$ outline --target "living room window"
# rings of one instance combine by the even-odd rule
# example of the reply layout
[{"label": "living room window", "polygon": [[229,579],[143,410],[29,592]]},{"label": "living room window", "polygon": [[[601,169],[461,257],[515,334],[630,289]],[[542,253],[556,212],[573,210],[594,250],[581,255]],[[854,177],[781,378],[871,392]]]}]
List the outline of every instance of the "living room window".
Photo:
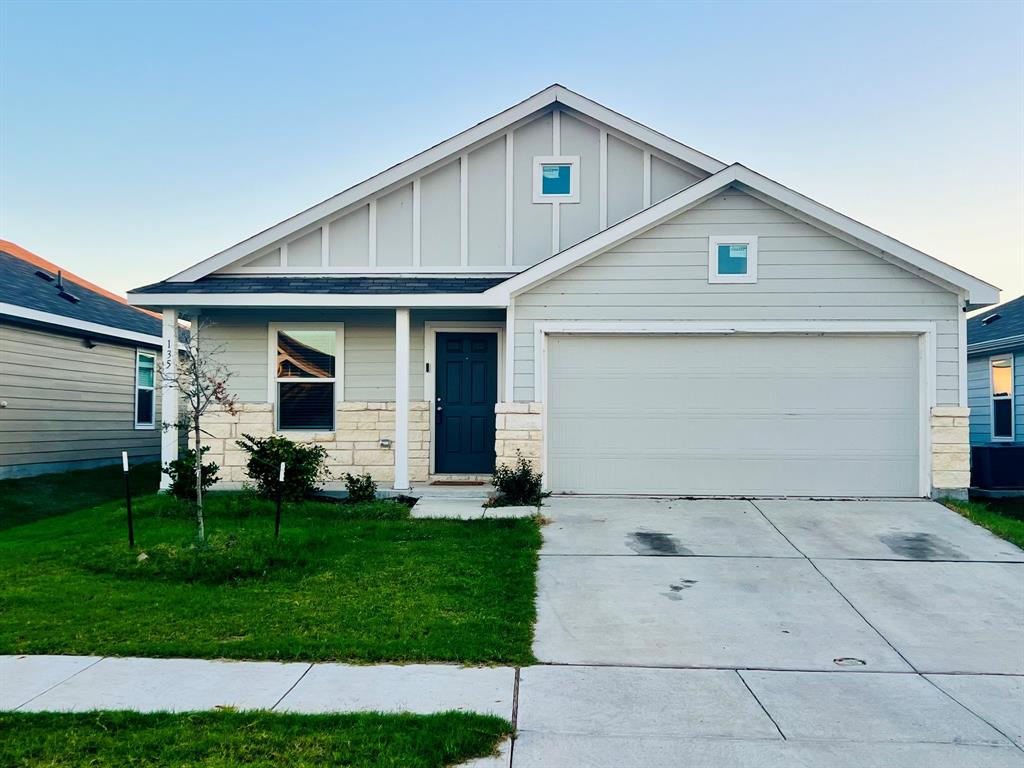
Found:
[{"label": "living room window", "polygon": [[276,409],[278,430],[334,431],[336,403],[342,399],[343,327],[306,324],[272,324],[270,328],[272,387]]}]

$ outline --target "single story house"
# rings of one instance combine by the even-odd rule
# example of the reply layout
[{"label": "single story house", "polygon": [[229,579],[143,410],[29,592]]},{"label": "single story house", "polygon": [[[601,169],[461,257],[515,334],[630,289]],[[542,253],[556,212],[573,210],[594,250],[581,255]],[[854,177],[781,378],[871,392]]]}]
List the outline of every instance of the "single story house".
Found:
[{"label": "single story house", "polygon": [[970,414],[970,440],[972,448],[972,487],[989,490],[1024,490],[1024,296],[980,313],[969,319],[967,327],[968,387]]},{"label": "single story house", "polygon": [[160,458],[161,407],[157,380],[161,343],[160,317],[128,305],[124,299],[45,260],[11,242],[0,240],[0,479],[19,477],[120,463],[122,451],[128,451],[132,461],[152,461]]},{"label": "single story house", "polygon": [[[399,489],[434,479],[480,476],[522,454],[536,463],[553,493],[914,497],[962,493],[969,486],[965,311],[998,302],[998,289],[738,164],[728,165],[565,88],[554,84],[509,109],[160,282],[129,292],[130,302],[164,312],[165,346],[175,345],[173,329],[181,314],[206,321],[200,342],[221,346],[242,411],[212,419],[211,453],[233,481],[244,479],[237,435],[280,433],[327,447],[333,472],[368,472]],[[168,435],[164,459],[176,449]]]}]

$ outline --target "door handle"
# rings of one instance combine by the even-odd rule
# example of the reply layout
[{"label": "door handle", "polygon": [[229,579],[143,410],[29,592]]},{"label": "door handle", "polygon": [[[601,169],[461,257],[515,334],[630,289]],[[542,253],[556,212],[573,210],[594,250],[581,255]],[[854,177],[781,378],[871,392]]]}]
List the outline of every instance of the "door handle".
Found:
[{"label": "door handle", "polygon": [[443,416],[443,408],[439,404],[436,408],[436,423],[441,423]]}]

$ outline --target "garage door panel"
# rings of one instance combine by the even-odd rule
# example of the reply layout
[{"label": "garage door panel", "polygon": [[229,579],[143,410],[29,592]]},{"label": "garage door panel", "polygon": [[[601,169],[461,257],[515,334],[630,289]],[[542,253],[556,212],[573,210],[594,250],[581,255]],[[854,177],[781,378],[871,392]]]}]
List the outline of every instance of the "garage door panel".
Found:
[{"label": "garage door panel", "polygon": [[917,495],[918,470],[918,404],[917,341],[914,337],[764,336],[690,337],[565,337],[549,339],[547,448],[549,481],[553,490],[606,493],[671,493],[705,495]]}]

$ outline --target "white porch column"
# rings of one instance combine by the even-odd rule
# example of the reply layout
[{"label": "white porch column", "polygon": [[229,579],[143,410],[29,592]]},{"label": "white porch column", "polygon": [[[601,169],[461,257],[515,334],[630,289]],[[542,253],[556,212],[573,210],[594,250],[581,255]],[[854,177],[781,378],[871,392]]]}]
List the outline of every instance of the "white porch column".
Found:
[{"label": "white porch column", "polygon": [[395,457],[395,475],[393,488],[397,490],[406,490],[410,489],[409,476],[409,418],[410,376],[410,312],[408,308],[396,308],[395,314],[396,324],[396,372],[395,441],[394,445]]},{"label": "white porch column", "polygon": [[[161,373],[162,378],[161,397],[161,424],[176,424],[161,431],[161,466],[178,458],[178,439],[179,431],[176,425],[179,417],[179,394],[176,388],[167,386],[163,382],[176,376],[178,364],[178,310],[165,307],[163,311],[162,336],[163,343]],[[161,491],[169,488],[171,481],[168,475],[161,473],[160,480]]]}]

